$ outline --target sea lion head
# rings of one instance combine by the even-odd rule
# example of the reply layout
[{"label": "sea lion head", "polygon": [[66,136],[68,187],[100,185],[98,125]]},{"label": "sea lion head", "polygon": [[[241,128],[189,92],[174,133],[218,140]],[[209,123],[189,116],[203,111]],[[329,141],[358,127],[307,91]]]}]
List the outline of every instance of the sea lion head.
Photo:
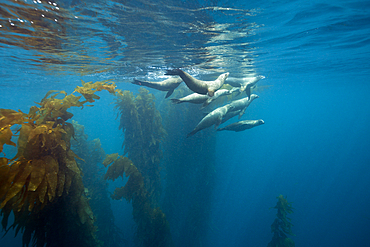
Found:
[{"label": "sea lion head", "polygon": [[226,80],[229,75],[229,72],[227,72],[222,74],[217,78],[220,80]]},{"label": "sea lion head", "polygon": [[253,99],[259,98],[259,96],[255,94],[251,94],[250,99],[251,100],[255,100]]},{"label": "sea lion head", "polygon": [[258,125],[260,125],[264,124],[264,121],[262,119],[258,119],[260,120],[257,120]]}]

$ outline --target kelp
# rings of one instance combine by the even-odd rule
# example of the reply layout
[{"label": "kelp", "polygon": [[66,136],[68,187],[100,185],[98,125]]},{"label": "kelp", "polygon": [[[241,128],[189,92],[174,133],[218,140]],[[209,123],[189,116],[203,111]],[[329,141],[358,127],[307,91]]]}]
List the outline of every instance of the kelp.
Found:
[{"label": "kelp", "polygon": [[[92,92],[83,102],[79,99],[83,96],[77,96],[61,91],[53,91],[48,92],[38,105],[31,108],[28,114],[0,108],[0,150],[3,151],[3,144],[14,145],[12,138],[14,137],[13,126],[19,126],[19,134],[17,144],[17,154],[11,159],[1,157],[0,168],[0,206],[2,218],[2,227],[7,230],[9,216],[12,211],[15,217],[14,222],[10,227],[16,228],[16,235],[21,229],[23,233],[23,245],[28,246],[32,238],[34,245],[39,246],[65,246],[69,244],[81,246],[100,246],[99,242],[95,236],[94,216],[88,203],[88,199],[84,195],[84,187],[82,183],[82,172],[75,160],[79,158],[71,149],[70,141],[74,134],[73,124],[66,122],[74,115],[67,111],[70,107],[83,107],[86,102],[91,102],[89,97],[95,98]],[[98,82],[87,84],[87,92],[112,89],[110,84]]]},{"label": "kelp", "polygon": [[141,246],[157,246],[161,247],[173,245],[168,222],[165,215],[158,206],[155,208],[151,206],[150,194],[144,186],[144,178],[136,166],[132,162],[131,160],[126,157],[118,156],[114,161],[111,156],[108,155],[103,163],[110,165],[106,174],[105,175],[105,179],[114,180],[121,176],[123,179],[123,174],[129,177],[127,182],[124,187],[116,188],[112,196],[113,199],[118,200],[125,198],[127,201],[132,202],[133,210],[133,217],[137,225],[137,240]]},{"label": "kelp", "polygon": [[115,154],[106,155],[106,156],[102,164],[106,167],[118,158],[119,154],[117,153],[113,153]]},{"label": "kelp", "polygon": [[108,84],[109,80],[106,81],[99,81],[94,83],[90,82],[86,82],[82,81],[82,87],[78,86],[76,87],[75,91],[83,95],[87,101],[91,103],[96,101],[94,100],[96,99],[100,99],[99,95],[94,94],[99,91],[106,90],[112,94],[116,94],[116,89],[115,91],[116,86],[114,83]]},{"label": "kelp", "polygon": [[0,109],[0,153],[4,152],[3,151],[3,145],[5,144],[15,146],[17,145],[12,141],[11,141],[13,134],[13,130],[12,132],[11,127],[14,125],[21,124],[24,120],[24,114],[21,112],[17,112],[13,110],[9,109]]},{"label": "kelp", "polygon": [[131,92],[125,90],[118,95],[115,108],[119,109],[120,119],[120,124],[119,128],[123,130],[125,136],[123,141],[124,153],[135,165],[142,174],[144,178],[145,186],[149,193],[153,205],[158,205],[161,190],[159,165],[162,155],[160,144],[166,135],[166,133],[162,125],[162,119],[159,112],[155,106],[155,98],[153,94],[149,94],[148,90],[144,88],[140,88],[139,93],[135,95]]},{"label": "kelp", "polygon": [[[125,157],[119,156],[108,169],[106,179],[115,180],[124,173],[129,177],[125,187],[117,188],[112,196],[113,199],[119,199],[124,198],[129,201],[132,201],[134,219],[137,224],[137,241],[143,246],[172,246],[172,238],[170,234],[169,225],[165,215],[158,206],[161,189],[159,164],[162,156],[160,144],[166,136],[166,132],[162,126],[162,119],[159,112],[155,106],[155,98],[146,88],[140,88],[139,93],[135,95],[128,91],[124,91],[119,94],[116,101],[116,107],[119,111],[120,117],[120,124],[119,128],[123,130],[125,136],[123,144]],[[110,162],[112,158],[116,157],[116,153],[106,159],[103,164]]]},{"label": "kelp", "polygon": [[[75,132],[74,138],[71,139],[72,150],[83,160],[77,160],[77,162],[83,171],[84,175],[82,180],[85,187],[84,195],[89,199],[89,204],[96,218],[95,225],[97,226],[97,230],[96,234],[98,238],[102,243],[102,247],[116,247],[121,246],[124,241],[123,234],[114,223],[114,217],[113,212],[111,209],[110,199],[108,191],[108,184],[106,180],[104,180],[104,172],[101,165],[105,156],[105,152],[102,147],[99,139],[89,140],[84,131],[84,126],[80,124],[76,121],[72,120],[72,122]],[[115,158],[113,157],[110,163],[114,161],[119,156],[116,154]]]},{"label": "kelp", "polygon": [[274,221],[271,226],[271,232],[274,234],[272,240],[269,242],[268,247],[295,247],[295,242],[286,235],[294,235],[291,230],[291,228],[293,225],[290,218],[287,217],[288,214],[293,213],[293,209],[291,205],[283,195],[280,195],[277,197],[278,201],[274,208],[277,209],[277,217]]}]

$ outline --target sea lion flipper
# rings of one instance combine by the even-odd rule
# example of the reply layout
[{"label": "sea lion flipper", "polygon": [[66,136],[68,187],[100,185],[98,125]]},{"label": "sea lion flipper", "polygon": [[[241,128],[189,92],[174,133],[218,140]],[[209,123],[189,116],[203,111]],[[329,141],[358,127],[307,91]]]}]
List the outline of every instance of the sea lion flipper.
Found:
[{"label": "sea lion flipper", "polygon": [[165,74],[166,75],[180,75],[182,71],[179,69],[173,69],[171,70],[167,70]]},{"label": "sea lion flipper", "polygon": [[215,129],[217,129],[221,123],[222,121],[222,116],[220,119],[219,117],[215,123]]},{"label": "sea lion flipper", "polygon": [[238,119],[240,119],[243,115],[244,114],[247,107],[246,107],[240,111]]},{"label": "sea lion flipper", "polygon": [[136,79],[135,78],[132,82],[132,84],[141,85],[142,85],[142,82]]},{"label": "sea lion flipper", "polygon": [[208,88],[208,95],[211,97],[213,97],[215,92],[215,90]]},{"label": "sea lion flipper", "polygon": [[152,85],[154,84],[148,81],[146,81],[134,79],[135,80],[131,83],[134,84],[141,86],[146,86],[151,88],[158,89],[154,86]]},{"label": "sea lion flipper", "polygon": [[212,101],[210,98],[205,101],[200,109],[202,109],[208,106]]},{"label": "sea lion flipper", "polygon": [[178,99],[169,99],[171,100],[173,104],[177,104],[182,103],[182,101]]},{"label": "sea lion flipper", "polygon": [[174,93],[174,88],[173,90],[169,90],[166,95],[165,98],[167,98],[172,95],[173,91]]},{"label": "sea lion flipper", "polygon": [[247,87],[246,90],[247,97],[250,98],[251,94],[251,87]]}]

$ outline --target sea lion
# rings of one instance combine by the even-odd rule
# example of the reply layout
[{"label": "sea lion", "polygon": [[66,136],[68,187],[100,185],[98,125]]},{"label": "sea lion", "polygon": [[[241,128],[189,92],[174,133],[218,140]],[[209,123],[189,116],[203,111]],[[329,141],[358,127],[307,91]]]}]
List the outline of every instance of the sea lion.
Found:
[{"label": "sea lion", "polygon": [[233,106],[229,104],[225,105],[225,106],[217,108],[205,116],[198,124],[187,136],[188,137],[193,135],[199,131],[203,129],[207,128],[213,125],[215,125],[215,128],[217,128],[220,124],[223,118],[229,110],[233,108]]},{"label": "sea lion", "polygon": [[183,103],[186,102],[196,104],[201,104],[208,100],[210,97],[207,95],[206,95],[195,93],[188,95],[184,97],[177,99],[171,99],[171,101],[175,104]]},{"label": "sea lion", "polygon": [[201,108],[205,108],[207,106],[213,101],[220,97],[225,95],[229,95],[232,94],[233,91],[226,89],[221,89],[216,91],[213,97],[209,97],[207,96],[208,97],[206,101],[203,104]]},{"label": "sea lion", "polygon": [[213,97],[210,97],[210,96],[197,93],[194,93],[178,99],[171,99],[171,101],[175,104],[183,103],[186,102],[196,104],[202,104],[203,102],[203,107],[202,105],[201,109],[207,106],[213,101],[219,97],[224,95],[228,95],[234,93],[232,92],[236,91],[234,87],[233,89],[229,90],[225,89],[221,89],[216,91]]},{"label": "sea lion", "polygon": [[230,91],[230,95],[231,94],[235,92],[237,92],[237,95],[241,94],[240,93],[240,87],[234,87],[228,91]]},{"label": "sea lion", "polygon": [[259,75],[258,76],[246,78],[234,78],[232,77],[228,78],[227,84],[228,84],[234,87],[240,87],[240,90],[241,92],[246,91],[247,96],[250,97],[251,93],[251,89],[255,86],[258,81],[265,78],[265,76]]},{"label": "sea lion", "polygon": [[246,120],[233,123],[222,128],[217,129],[217,131],[228,130],[237,132],[247,130],[245,129],[250,129],[257,126],[264,124],[264,121],[261,119],[257,120]]},{"label": "sea lion", "polygon": [[181,84],[182,80],[181,78],[172,77],[160,82],[145,81],[134,79],[135,80],[131,83],[138,85],[145,86],[156,89],[162,91],[167,91],[165,98],[168,98],[180,84]]},{"label": "sea lion", "polygon": [[182,80],[183,80],[190,90],[200,94],[207,94],[212,97],[217,90],[223,85],[229,74],[228,72],[226,73],[221,74],[216,80],[212,81],[205,81],[199,80],[193,77],[187,73],[179,69],[172,69],[174,70],[169,70],[164,74],[167,75],[176,75],[180,76]]},{"label": "sea lion", "polygon": [[234,111],[228,111],[224,117],[223,118],[221,122],[221,124],[224,123],[230,119],[238,115],[239,115],[241,110],[236,110]]},{"label": "sea lion", "polygon": [[230,103],[229,104],[233,105],[233,110],[231,111],[235,111],[240,110],[239,116],[239,120],[241,117],[245,112],[245,111],[250,104],[253,100],[259,97],[259,96],[255,94],[251,94],[251,96],[249,97],[245,97],[241,99],[233,101]]}]

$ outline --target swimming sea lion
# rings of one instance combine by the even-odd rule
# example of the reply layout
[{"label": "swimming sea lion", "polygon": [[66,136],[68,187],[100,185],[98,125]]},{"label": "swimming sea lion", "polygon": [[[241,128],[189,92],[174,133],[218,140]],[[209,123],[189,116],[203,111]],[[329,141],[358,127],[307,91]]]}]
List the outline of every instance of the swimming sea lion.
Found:
[{"label": "swimming sea lion", "polygon": [[193,135],[199,131],[203,129],[207,128],[213,125],[215,125],[215,128],[217,128],[220,124],[223,118],[229,110],[233,108],[233,106],[229,104],[226,105],[218,108],[214,110],[205,116],[198,124],[187,136],[188,137]]},{"label": "swimming sea lion", "polygon": [[206,100],[210,98],[208,95],[198,94],[199,93],[194,93],[189,95],[188,95],[184,97],[177,99],[171,99],[171,101],[175,104],[183,103],[185,102],[197,104],[201,104],[205,102]]},{"label": "swimming sea lion", "polygon": [[207,106],[213,101],[222,96],[232,94],[233,91],[226,89],[220,89],[215,92],[213,97],[210,97],[206,96],[208,97],[206,101],[203,103],[202,108],[206,107]]},{"label": "swimming sea lion", "polygon": [[224,117],[223,118],[221,122],[221,124],[238,115],[239,115],[241,110],[236,110],[234,111],[228,111]]},{"label": "swimming sea lion", "polygon": [[255,86],[258,81],[265,78],[265,76],[259,75],[258,76],[246,78],[234,78],[230,77],[226,83],[234,87],[240,87],[240,90],[241,92],[246,91],[247,96],[250,97],[252,87]]},{"label": "swimming sea lion", "polygon": [[181,78],[172,77],[160,82],[143,81],[135,79],[134,80],[132,83],[138,85],[145,86],[156,89],[162,91],[168,91],[165,97],[166,98],[168,98],[180,84],[181,84],[182,80]]},{"label": "swimming sea lion", "polygon": [[233,123],[222,128],[217,129],[217,131],[228,130],[237,132],[247,130],[245,129],[250,129],[257,126],[264,124],[264,121],[261,119],[257,120],[246,120]]},{"label": "swimming sea lion", "polygon": [[241,87],[241,91],[244,91],[245,90],[248,97],[252,96],[251,95],[251,91],[252,87],[254,87],[256,83],[260,80],[265,78],[265,76],[258,75],[260,76],[257,76],[248,81],[243,85]]},{"label": "swimming sea lion", "polygon": [[233,88],[229,90],[231,94],[235,92],[239,92],[237,94],[238,96],[240,93],[240,87],[233,87]]},{"label": "swimming sea lion", "polygon": [[253,100],[259,97],[259,96],[255,94],[251,94],[251,96],[249,97],[245,97],[241,99],[233,101],[229,104],[233,105],[233,110],[231,111],[235,111],[240,110],[239,116],[239,120],[241,117],[245,112],[245,111],[250,104]]},{"label": "swimming sea lion", "polygon": [[193,77],[187,73],[179,69],[175,69],[171,70],[167,70],[166,74],[164,75],[176,75],[180,76],[183,81],[185,82],[189,89],[197,93],[202,94],[207,94],[212,97],[217,90],[223,85],[229,74],[228,72],[226,73],[221,74],[216,80],[212,81],[205,81],[199,80]]}]

